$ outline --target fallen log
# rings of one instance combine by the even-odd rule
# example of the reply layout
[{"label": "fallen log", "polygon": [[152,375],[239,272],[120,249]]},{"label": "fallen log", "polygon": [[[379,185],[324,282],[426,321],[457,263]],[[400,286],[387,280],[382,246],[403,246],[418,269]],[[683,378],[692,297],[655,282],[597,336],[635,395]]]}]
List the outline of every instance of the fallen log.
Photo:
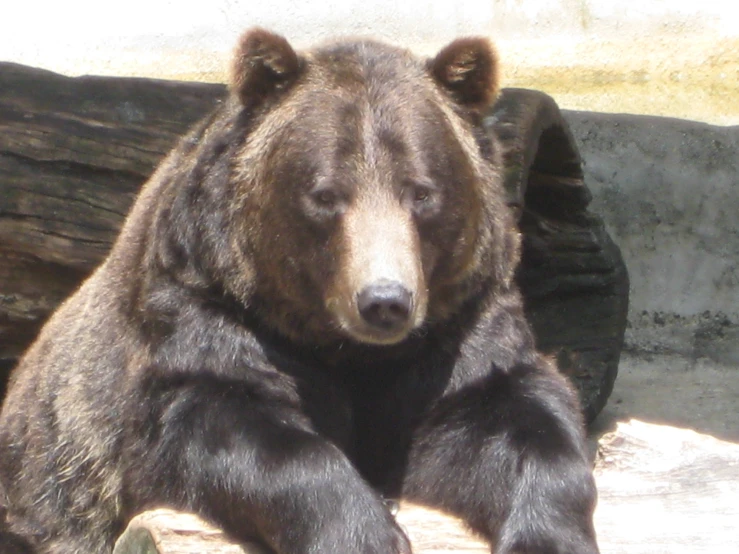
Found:
[{"label": "fallen log", "polygon": [[[610,554],[691,554],[733,552],[739,538],[736,525],[739,520],[739,446],[688,430],[634,421],[618,424],[616,431],[601,437],[594,471],[600,495],[594,521],[601,551]],[[194,516],[169,510],[154,510],[135,517],[114,548],[114,554],[266,554],[270,551],[255,543],[238,544],[231,541],[223,534]],[[411,540],[414,554],[438,554],[456,552],[475,554],[490,553],[490,545],[467,530],[461,522],[452,516],[417,505],[401,503],[397,518]]]},{"label": "fallen log", "polygon": [[591,195],[584,180],[581,158],[570,130],[554,100],[541,92],[522,89],[504,89],[487,121],[490,129],[502,142],[505,167],[505,183],[510,205],[519,213],[519,226],[522,233],[522,258],[517,277],[525,302],[526,315],[533,328],[539,349],[556,356],[560,371],[569,376],[578,388],[587,420],[592,421],[606,404],[616,379],[628,312],[629,284],[628,274],[619,249],[611,239],[599,217],[588,210]]},{"label": "fallen log", "polygon": [[632,420],[626,423],[619,423],[617,429],[600,440],[595,473],[599,491],[599,501],[595,519],[602,552],[612,554],[676,554],[725,553],[735,552],[739,541],[739,445],[690,430]]},{"label": "fallen log", "polygon": [[139,189],[162,158],[188,128],[216,106],[226,91],[222,85],[95,77],[70,78],[47,71],[9,63],[0,63],[0,400],[11,367],[35,337],[42,324],[59,303],[71,293],[107,253]]},{"label": "fallen log", "polygon": [[[209,525],[199,518],[190,514],[167,509],[158,509],[146,512],[134,518],[116,543],[113,554],[183,554],[187,553],[210,554],[270,554],[270,550],[256,542],[242,543],[233,542],[219,530]],[[414,554],[439,554],[455,552],[473,554],[490,554],[490,544],[471,533],[461,521],[453,516],[426,507],[402,502],[395,517],[410,539]]]},{"label": "fallen log", "polygon": [[229,540],[224,533],[208,524],[196,516],[167,509],[156,509],[140,514],[132,520],[126,530],[117,541],[113,551],[114,554],[171,554],[175,553],[222,554],[269,554],[269,550],[255,542],[238,544]]},{"label": "fallen log", "polygon": [[[161,159],[187,129],[221,102],[227,90],[221,85],[123,78],[84,77],[72,78],[14,64],[0,63],[0,399],[11,366],[33,339],[49,314],[105,256],[139,189]],[[517,210],[524,238],[523,259],[518,276],[540,349],[557,356],[561,369],[578,384],[588,419],[593,419],[604,405],[615,380],[626,321],[628,278],[618,248],[612,243],[599,218],[587,210],[589,199],[576,146],[554,100],[540,92],[506,88],[486,120],[490,132],[499,135],[504,149],[506,187],[511,205]]]}]

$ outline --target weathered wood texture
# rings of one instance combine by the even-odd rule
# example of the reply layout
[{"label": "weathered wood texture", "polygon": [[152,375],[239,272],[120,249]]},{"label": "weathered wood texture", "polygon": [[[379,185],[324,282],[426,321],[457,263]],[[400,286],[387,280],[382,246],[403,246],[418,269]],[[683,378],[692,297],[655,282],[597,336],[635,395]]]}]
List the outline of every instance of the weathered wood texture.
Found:
[{"label": "weathered wood texture", "polygon": [[595,519],[602,552],[610,554],[730,554],[739,550],[739,445],[689,430],[631,420],[618,425],[617,430],[601,439],[596,469],[596,478],[599,490],[599,503]]},{"label": "weathered wood texture", "polygon": [[117,541],[114,550],[114,554],[256,554],[268,554],[269,550],[255,543],[238,544],[229,540],[221,531],[208,524],[196,516],[167,509],[157,509],[142,513],[133,519],[126,530]]},{"label": "weathered wood texture", "polygon": [[[0,386],[4,382],[11,365],[33,339],[45,318],[105,256],[138,190],[178,137],[222,100],[226,89],[221,85],[170,82],[140,79],[91,77],[69,78],[45,71],[0,62]],[[589,419],[602,409],[615,379],[626,320],[628,280],[620,254],[607,235],[599,218],[587,211],[590,195],[583,181],[579,154],[553,99],[534,91],[506,89],[487,121],[492,132],[498,132],[505,147],[506,181],[511,202],[519,212],[524,239],[523,260],[519,277],[527,302],[527,309],[541,348],[558,356],[561,368],[579,385]]]},{"label": "weathered wood texture", "polygon": [[45,71],[0,62],[0,358],[11,359],[19,355],[31,341],[50,312],[105,256],[138,191],[161,159],[174,145],[181,134],[216,105],[225,92],[224,86],[134,79],[112,79],[95,77],[69,78]]},{"label": "weathered wood texture", "polygon": [[[688,430],[634,421],[618,424],[617,429],[600,440],[595,472],[599,490],[599,500],[595,521],[601,551],[605,554],[713,554],[734,552],[739,542],[739,446]],[[265,550],[255,544],[239,545],[231,542],[219,532],[193,516],[168,510],[155,510],[136,517],[120,540],[113,554],[265,554]],[[482,554],[491,551],[487,544],[467,531],[457,518],[418,506],[402,504],[397,517],[411,539],[415,554],[438,554],[456,552]]]},{"label": "weathered wood texture", "polygon": [[[159,509],[146,512],[134,518],[116,544],[113,554],[270,554],[270,550],[256,543],[234,543],[220,531],[193,515],[166,509]],[[414,554],[440,554],[454,552],[472,554],[489,554],[490,548],[488,543],[470,532],[460,520],[449,515],[417,505],[402,503],[396,517],[411,541]]]},{"label": "weathered wood texture", "polygon": [[590,422],[602,409],[611,393],[616,378],[627,318],[629,287],[628,274],[619,249],[610,238],[599,216],[588,211],[591,195],[584,181],[581,158],[569,128],[553,98],[540,92],[522,89],[504,89],[487,122],[504,146],[505,181],[510,203],[519,213],[519,225],[523,235],[522,259],[518,274],[518,280],[526,302],[527,315],[536,335],[539,349],[556,356],[560,370],[570,376],[579,389],[587,418]]}]

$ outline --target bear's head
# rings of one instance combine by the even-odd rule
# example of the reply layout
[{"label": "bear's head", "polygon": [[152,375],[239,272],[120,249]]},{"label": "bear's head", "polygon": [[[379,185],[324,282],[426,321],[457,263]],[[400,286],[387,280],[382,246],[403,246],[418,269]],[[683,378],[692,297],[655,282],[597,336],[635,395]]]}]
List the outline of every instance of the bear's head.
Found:
[{"label": "bear's head", "polygon": [[497,95],[497,59],[488,40],[480,38],[458,39],[430,60],[421,60],[404,50],[368,40],[344,41],[297,53],[284,38],[260,29],[249,30],[239,41],[232,70],[230,106],[223,121],[204,128],[193,142],[206,151],[214,134],[221,149],[212,146],[188,172],[188,180],[219,191],[199,191],[200,198],[220,197],[220,203],[204,202],[201,215],[193,216],[207,232],[217,229],[212,241],[227,243],[227,256],[206,251],[193,254],[217,266],[223,290],[258,315],[259,320],[293,339],[315,343],[347,339],[370,344],[396,344],[423,327],[450,318],[466,301],[486,287],[508,287],[518,256],[518,233],[503,196],[497,143],[482,129],[482,119]]}]

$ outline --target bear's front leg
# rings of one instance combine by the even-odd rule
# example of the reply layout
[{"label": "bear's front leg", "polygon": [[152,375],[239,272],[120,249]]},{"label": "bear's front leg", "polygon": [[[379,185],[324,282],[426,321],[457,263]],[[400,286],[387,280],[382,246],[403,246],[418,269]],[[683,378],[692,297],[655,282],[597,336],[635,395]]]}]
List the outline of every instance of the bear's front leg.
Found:
[{"label": "bear's front leg", "polygon": [[485,377],[471,382],[444,396],[431,410],[414,437],[403,492],[405,497],[445,509],[462,517],[475,529],[490,538],[495,554],[598,554],[592,521],[596,492],[575,397],[563,377],[541,360],[539,365],[518,365],[504,371],[495,369]]},{"label": "bear's front leg", "polygon": [[124,460],[126,491],[124,502],[128,516],[152,506],[162,505],[193,512],[212,522],[237,539],[261,540],[278,554],[334,554],[338,552],[353,552],[367,554],[410,554],[409,543],[380,498],[362,479],[340,449],[315,431],[290,394],[279,388],[205,376],[191,376],[151,378],[136,397],[142,418],[129,431],[127,455]]}]

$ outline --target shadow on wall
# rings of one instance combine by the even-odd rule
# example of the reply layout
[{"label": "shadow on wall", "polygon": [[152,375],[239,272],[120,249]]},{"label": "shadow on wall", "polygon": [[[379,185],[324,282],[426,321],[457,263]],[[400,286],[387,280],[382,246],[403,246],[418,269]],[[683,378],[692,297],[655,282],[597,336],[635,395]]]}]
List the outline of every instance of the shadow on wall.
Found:
[{"label": "shadow on wall", "polygon": [[724,440],[739,443],[739,374],[735,368],[719,365],[706,358],[694,360],[675,354],[649,355],[624,352],[621,357],[619,375],[609,402],[591,427],[591,432],[596,437],[614,429],[616,422],[633,419],[680,428],[686,428]]}]

